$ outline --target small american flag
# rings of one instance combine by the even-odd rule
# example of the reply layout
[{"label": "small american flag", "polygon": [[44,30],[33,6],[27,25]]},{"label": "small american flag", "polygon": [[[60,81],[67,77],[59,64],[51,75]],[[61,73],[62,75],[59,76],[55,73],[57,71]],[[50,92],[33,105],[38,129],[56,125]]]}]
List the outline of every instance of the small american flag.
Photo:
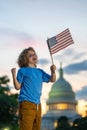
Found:
[{"label": "small american flag", "polygon": [[70,33],[69,29],[67,27],[67,29],[55,36],[51,38],[47,39],[47,43],[51,54],[53,54],[61,50],[74,43],[74,42]]}]

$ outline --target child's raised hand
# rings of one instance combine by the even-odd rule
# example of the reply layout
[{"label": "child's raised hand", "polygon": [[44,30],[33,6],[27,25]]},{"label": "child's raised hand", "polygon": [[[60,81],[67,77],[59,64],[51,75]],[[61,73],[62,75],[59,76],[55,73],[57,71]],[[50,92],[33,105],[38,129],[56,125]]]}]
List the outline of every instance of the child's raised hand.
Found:
[{"label": "child's raised hand", "polygon": [[50,68],[51,72],[55,72],[56,68],[56,66],[55,65],[51,65]]},{"label": "child's raised hand", "polygon": [[16,68],[12,68],[11,70],[12,74],[16,74]]}]

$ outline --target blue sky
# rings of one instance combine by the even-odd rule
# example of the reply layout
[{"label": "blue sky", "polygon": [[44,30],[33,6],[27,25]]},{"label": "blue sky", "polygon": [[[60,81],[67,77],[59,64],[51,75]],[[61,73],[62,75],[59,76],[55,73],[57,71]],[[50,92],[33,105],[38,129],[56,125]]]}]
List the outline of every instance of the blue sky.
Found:
[{"label": "blue sky", "polygon": [[[0,76],[4,75],[8,75],[10,78],[10,85],[12,85],[11,73],[10,71],[12,67],[18,67],[16,63],[18,55],[22,49],[32,46],[36,49],[38,56],[39,59],[38,66],[44,69],[49,73],[50,73],[50,69],[49,68],[51,64],[51,60],[47,46],[46,39],[47,41],[47,37],[51,37],[54,36],[67,28],[69,28],[71,32],[75,44],[71,45],[68,47],[53,55],[54,62],[57,68],[56,74],[59,75],[58,72],[60,66],[60,62],[62,62],[62,65],[64,69],[64,78],[71,83],[72,86],[74,91],[77,92],[77,97],[79,98],[81,94],[78,94],[78,91],[82,92],[83,95],[84,93],[84,88],[87,92],[87,28],[86,30],[87,24],[87,1],[85,0],[33,0],[0,0],[0,62],[1,60],[0,69]],[[49,91],[48,86],[42,91]]]}]

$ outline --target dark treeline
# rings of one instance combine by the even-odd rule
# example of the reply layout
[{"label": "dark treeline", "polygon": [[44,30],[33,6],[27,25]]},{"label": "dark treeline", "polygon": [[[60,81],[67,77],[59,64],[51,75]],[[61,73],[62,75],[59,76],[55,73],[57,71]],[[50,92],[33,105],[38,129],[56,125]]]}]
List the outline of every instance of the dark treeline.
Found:
[{"label": "dark treeline", "polygon": [[68,118],[64,116],[60,117],[58,120],[58,124],[55,130],[87,130],[87,116],[85,117],[80,118],[76,119],[73,121],[73,125],[71,127],[68,121]]},{"label": "dark treeline", "polygon": [[9,80],[8,76],[4,76],[0,77],[0,130],[5,130],[3,129],[7,128],[8,125],[9,129],[14,130],[19,130],[15,128],[19,127],[18,126],[18,117],[17,113],[18,109],[18,102],[17,100],[18,94],[11,94],[8,84],[10,80]]}]

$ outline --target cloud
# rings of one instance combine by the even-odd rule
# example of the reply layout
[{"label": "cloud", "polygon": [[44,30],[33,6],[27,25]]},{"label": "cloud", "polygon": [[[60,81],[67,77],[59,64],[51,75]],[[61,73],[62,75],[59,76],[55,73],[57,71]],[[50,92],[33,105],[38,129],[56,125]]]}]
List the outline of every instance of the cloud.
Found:
[{"label": "cloud", "polygon": [[71,49],[66,49],[62,51],[61,51],[53,58],[57,59],[61,59],[59,60],[63,59],[63,61],[67,59],[78,60],[82,58],[84,58],[82,57],[86,55],[86,52],[81,52],[80,50],[80,53],[78,52],[74,49],[70,48]]},{"label": "cloud", "polygon": [[23,32],[15,30],[14,30],[7,28],[0,28],[0,35],[2,35],[10,37],[14,37],[24,40],[28,40],[32,39],[32,36],[30,34]]},{"label": "cloud", "polygon": [[44,58],[43,59],[39,59],[39,64],[44,65],[49,64],[50,61]]},{"label": "cloud", "polygon": [[73,56],[75,53],[74,49],[66,49],[68,50],[63,50],[62,52],[62,50],[57,53],[59,54],[56,54],[54,58],[57,59],[61,59],[61,57],[64,59],[68,57],[66,56],[70,57],[68,56]]},{"label": "cloud", "polygon": [[85,87],[82,87],[82,89],[77,91],[76,94],[76,98],[77,100],[82,99],[87,100],[87,86],[83,86]]},{"label": "cloud", "polygon": [[64,68],[65,73],[70,74],[76,74],[80,72],[81,71],[87,71],[87,60],[84,60],[84,61],[72,64],[69,65]]},{"label": "cloud", "polygon": [[75,52],[76,51],[72,49],[72,48],[68,49],[63,51],[63,55],[68,55],[69,56],[74,54]]},{"label": "cloud", "polygon": [[77,59],[81,58],[86,55],[86,52],[80,52],[82,53],[78,53],[78,54],[74,56],[74,59],[79,60]]},{"label": "cloud", "polygon": [[31,46],[35,47],[33,46],[37,46],[37,39],[33,38],[35,37],[30,34],[24,32],[11,29],[7,28],[0,28],[0,48],[4,49],[9,48],[7,49],[12,48],[12,49],[15,48],[21,48],[19,47],[23,48]]}]

